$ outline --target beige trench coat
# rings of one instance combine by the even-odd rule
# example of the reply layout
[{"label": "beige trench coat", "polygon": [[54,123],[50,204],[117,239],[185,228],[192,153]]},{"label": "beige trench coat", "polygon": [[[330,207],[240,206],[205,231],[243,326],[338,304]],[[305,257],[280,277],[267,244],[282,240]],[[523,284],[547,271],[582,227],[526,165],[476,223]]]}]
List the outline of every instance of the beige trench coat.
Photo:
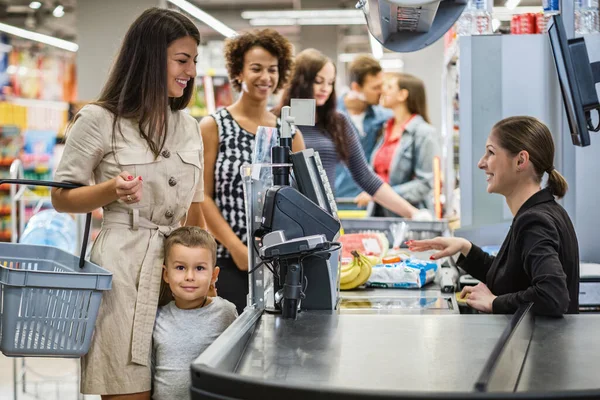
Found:
[{"label": "beige trench coat", "polygon": [[82,109],[67,138],[65,149],[55,176],[56,181],[90,184],[91,178],[97,183],[108,181],[124,171],[143,178],[143,192],[141,202],[131,205],[118,201],[105,205],[102,229],[92,248],[91,261],[113,272],[113,289],[104,294],[89,353],[82,360],[82,392],[88,394],[125,394],[151,390],[150,358],[152,334],[160,288],[164,238],[185,219],[191,203],[203,201],[203,146],[197,121],[183,112],[170,112],[167,141],[159,157],[155,158],[140,135],[136,122],[121,120],[122,136],[117,130],[113,152],[112,133],[112,114],[97,105],[88,105]]}]

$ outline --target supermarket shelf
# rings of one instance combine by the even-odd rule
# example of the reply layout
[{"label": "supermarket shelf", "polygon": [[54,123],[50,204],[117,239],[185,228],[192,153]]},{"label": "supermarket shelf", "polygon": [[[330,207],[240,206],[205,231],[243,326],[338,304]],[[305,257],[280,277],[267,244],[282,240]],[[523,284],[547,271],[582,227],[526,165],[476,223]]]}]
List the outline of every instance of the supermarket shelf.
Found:
[{"label": "supermarket shelf", "polygon": [[16,97],[7,97],[6,100],[11,103],[17,105],[28,107],[42,107],[50,109],[65,111],[69,111],[69,103],[60,101],[39,100],[35,99],[31,99]]}]

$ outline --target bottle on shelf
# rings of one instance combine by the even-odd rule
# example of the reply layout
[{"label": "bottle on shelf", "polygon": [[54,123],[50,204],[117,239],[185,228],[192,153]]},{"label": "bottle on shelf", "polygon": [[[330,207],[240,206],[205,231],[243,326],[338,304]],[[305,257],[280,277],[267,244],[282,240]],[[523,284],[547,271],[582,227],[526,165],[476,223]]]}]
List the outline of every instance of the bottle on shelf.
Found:
[{"label": "bottle on shelf", "polygon": [[600,33],[600,25],[599,0],[575,0],[574,7],[575,33],[579,35]]},{"label": "bottle on shelf", "polygon": [[467,5],[457,24],[457,33],[462,36],[475,35],[485,35],[493,33],[491,7],[491,2],[488,0],[468,0]]},{"label": "bottle on shelf", "polygon": [[544,14],[548,16],[555,15],[560,13],[560,0],[542,0],[543,10],[544,10]]}]

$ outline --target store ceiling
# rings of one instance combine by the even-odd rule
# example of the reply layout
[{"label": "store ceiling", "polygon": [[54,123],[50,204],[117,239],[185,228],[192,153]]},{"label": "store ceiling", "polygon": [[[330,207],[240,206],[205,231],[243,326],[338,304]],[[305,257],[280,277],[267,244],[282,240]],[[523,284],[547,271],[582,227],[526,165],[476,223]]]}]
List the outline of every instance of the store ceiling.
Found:
[{"label": "store ceiling", "polygon": [[[32,10],[29,6],[31,0],[0,0],[0,22],[69,40],[76,41],[76,12],[77,0],[38,0],[44,5],[38,10]],[[241,11],[276,9],[305,9],[315,8],[315,3],[320,8],[353,8],[357,0],[219,0],[189,0],[235,30],[242,30],[250,28],[248,21],[241,18]],[[204,24],[198,23],[205,40],[218,39],[222,38]],[[295,26],[276,28],[284,34],[293,35],[299,34],[299,28]],[[57,18],[51,14],[57,3],[63,4],[65,13],[63,17]],[[521,6],[541,6],[543,0],[521,0]],[[506,0],[494,0],[494,6],[503,6]],[[350,27],[349,31],[356,32],[357,27]]]}]

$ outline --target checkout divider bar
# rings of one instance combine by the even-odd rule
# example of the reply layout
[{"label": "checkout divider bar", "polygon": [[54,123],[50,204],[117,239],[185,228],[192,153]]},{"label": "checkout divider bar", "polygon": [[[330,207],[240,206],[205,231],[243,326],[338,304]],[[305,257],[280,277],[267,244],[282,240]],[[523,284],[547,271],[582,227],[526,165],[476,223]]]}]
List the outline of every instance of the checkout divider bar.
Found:
[{"label": "checkout divider bar", "polygon": [[533,335],[534,325],[535,322],[532,310],[533,303],[528,303],[519,307],[510,320],[510,322],[501,335],[477,380],[474,386],[474,392],[515,392],[517,389],[522,370]]},{"label": "checkout divider bar", "polygon": [[202,365],[215,370],[234,372],[247,344],[253,333],[263,311],[262,309],[254,309],[248,307],[194,362],[192,365]]}]

